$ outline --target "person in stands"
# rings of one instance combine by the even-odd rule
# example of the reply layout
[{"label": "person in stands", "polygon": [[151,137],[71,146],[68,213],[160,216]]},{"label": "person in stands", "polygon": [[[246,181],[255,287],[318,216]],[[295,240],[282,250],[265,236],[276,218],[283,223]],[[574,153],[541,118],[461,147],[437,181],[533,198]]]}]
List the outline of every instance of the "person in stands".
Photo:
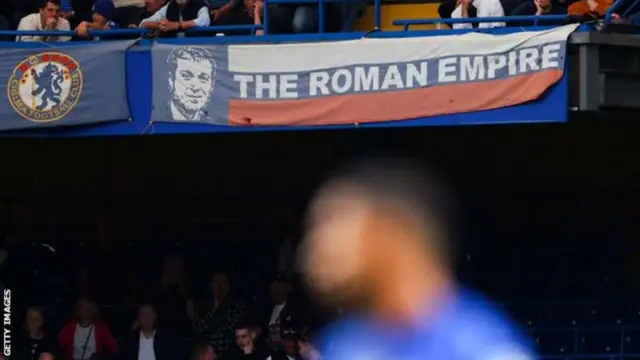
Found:
[{"label": "person in stands", "polygon": [[159,292],[157,296],[158,302],[158,311],[165,327],[172,330],[176,335],[184,337],[189,337],[193,335],[193,327],[187,315],[186,311],[187,301],[189,297],[186,271],[183,258],[176,254],[168,254],[165,258],[164,265]]},{"label": "person in stands", "polygon": [[150,359],[159,360],[171,360],[180,359],[179,349],[175,338],[165,330],[158,328],[158,316],[156,310],[153,305],[147,303],[140,306],[138,312],[136,328],[123,342],[119,353],[121,360],[146,360]]},{"label": "person in stands", "polygon": [[92,21],[83,21],[77,26],[75,30],[78,36],[85,37],[89,36],[89,30],[107,30],[120,28],[118,21],[116,9],[112,0],[96,0],[92,10]]},{"label": "person in stands", "polygon": [[198,27],[208,27],[210,24],[210,14],[207,4],[201,0],[172,0],[151,16],[143,20],[140,24],[140,28],[159,30],[165,36],[170,37],[175,36],[190,29]]},{"label": "person in stands", "polygon": [[219,358],[218,353],[214,347],[208,343],[203,341],[196,344],[194,347],[190,360],[218,360]]},{"label": "person in stands", "polygon": [[290,328],[281,328],[280,339],[281,339],[279,349],[273,350],[266,360],[300,360],[299,348],[298,347],[299,334],[297,330],[292,327]]},{"label": "person in stands", "polygon": [[[56,31],[70,31],[70,22],[61,17],[61,5],[60,0],[44,0],[41,4],[39,12],[25,16],[20,21],[18,28],[19,31],[45,31],[49,32]],[[68,36],[32,36],[17,36],[16,41],[48,42],[61,41],[68,41],[72,38]]]},{"label": "person in stands", "polygon": [[146,4],[145,0],[112,0],[116,11],[115,15],[119,24],[122,28],[126,28],[138,25],[143,18],[143,15],[145,10]]},{"label": "person in stands", "polygon": [[208,337],[210,343],[221,353],[228,351],[234,341],[234,328],[238,322],[246,317],[246,307],[244,303],[238,300],[231,298],[230,293],[229,277],[227,273],[222,271],[215,271],[211,277],[211,285],[212,299],[201,306],[202,310],[198,311],[193,303],[189,301],[188,310],[188,314],[195,326],[199,335]]},{"label": "person in stands", "polygon": [[47,335],[44,330],[44,320],[42,307],[29,307],[26,311],[26,317],[24,327],[24,332],[18,333],[13,341],[12,348],[11,360],[37,360],[44,354],[51,354],[54,358],[58,356],[58,348],[55,339]]},{"label": "person in stands", "polygon": [[62,329],[58,337],[58,342],[63,354],[63,358],[67,360],[87,360],[93,357],[100,357],[108,353],[116,353],[118,348],[117,342],[111,333],[106,323],[100,320],[98,309],[96,304],[90,300],[85,298],[78,301],[75,310],[75,315]]},{"label": "person in stands", "polygon": [[229,352],[228,358],[232,360],[263,360],[267,357],[263,350],[258,345],[258,335],[255,328],[247,324],[240,324],[236,326],[235,335],[236,343],[237,347]]}]

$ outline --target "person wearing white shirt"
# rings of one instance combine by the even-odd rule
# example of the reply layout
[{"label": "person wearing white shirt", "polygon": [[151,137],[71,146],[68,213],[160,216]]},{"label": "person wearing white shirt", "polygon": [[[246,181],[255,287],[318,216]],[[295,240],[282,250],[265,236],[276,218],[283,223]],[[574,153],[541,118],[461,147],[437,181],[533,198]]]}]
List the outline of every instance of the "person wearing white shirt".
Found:
[{"label": "person wearing white shirt", "polygon": [[157,328],[158,316],[155,307],[150,304],[144,304],[139,307],[137,320],[135,326],[135,330],[126,338],[122,348],[121,353],[123,359],[131,360],[135,359],[140,360],[172,360],[179,359],[179,348],[174,337]]},{"label": "person wearing white shirt", "polygon": [[[70,31],[70,23],[65,19],[60,17],[61,11],[61,5],[60,0],[45,0],[40,8],[40,12],[28,15],[22,18],[18,26],[18,31],[45,31],[49,32],[56,31]],[[72,38],[68,36],[17,36],[15,41],[36,42],[68,41]]]},{"label": "person wearing white shirt", "polygon": [[[492,17],[504,17],[505,13],[502,4],[500,0],[457,0],[457,6],[451,14],[451,19],[460,18],[469,18],[469,7],[472,6],[476,8],[477,12],[477,17],[481,18]],[[487,23],[479,23],[478,28],[487,28],[502,27],[506,26],[506,22],[491,22]],[[453,24],[454,29],[472,29],[472,23],[467,23]]]}]

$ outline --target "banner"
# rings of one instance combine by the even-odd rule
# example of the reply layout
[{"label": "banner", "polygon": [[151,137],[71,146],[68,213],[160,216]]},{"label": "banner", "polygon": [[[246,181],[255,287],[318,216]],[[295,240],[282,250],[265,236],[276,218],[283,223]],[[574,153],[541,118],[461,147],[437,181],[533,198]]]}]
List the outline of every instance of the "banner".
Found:
[{"label": "banner", "polygon": [[382,39],[361,39],[348,41],[267,45],[234,45],[226,46],[204,45],[155,45],[152,50],[153,79],[154,83],[152,121],[187,122],[238,125],[323,125],[389,121],[493,109],[511,106],[537,99],[563,77],[568,37],[578,25],[568,25],[548,30],[498,35],[471,33],[460,35]]},{"label": "banner", "polygon": [[0,130],[15,130],[46,126],[77,125],[130,119],[126,93],[125,50],[134,43],[130,41],[112,41],[85,45],[42,48],[30,48],[4,49],[0,61],[0,82],[5,94],[0,101]]}]

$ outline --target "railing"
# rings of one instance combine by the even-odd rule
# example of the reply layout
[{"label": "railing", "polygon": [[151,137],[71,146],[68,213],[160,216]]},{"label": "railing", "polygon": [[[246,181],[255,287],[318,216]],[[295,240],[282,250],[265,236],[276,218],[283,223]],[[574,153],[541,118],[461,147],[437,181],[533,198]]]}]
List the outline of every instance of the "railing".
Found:
[{"label": "railing", "polygon": [[[358,4],[359,0],[264,0],[263,25],[236,25],[212,26],[187,30],[188,33],[212,33],[228,31],[249,31],[254,34],[258,30],[264,30],[264,34],[269,34],[269,5],[306,4],[318,4],[318,33],[325,33],[325,7],[327,3],[351,3]],[[422,25],[461,24],[480,23],[503,22],[531,23],[534,27],[543,22],[561,22],[570,20],[569,15],[543,15],[541,16],[515,16],[447,19],[437,18],[413,19],[398,19],[393,21],[393,25],[402,27],[404,31],[408,31],[411,26]],[[89,31],[90,36],[104,37],[151,34],[153,30],[134,28],[130,29],[104,30],[95,30]],[[75,31],[23,31],[1,30],[0,36],[76,36]],[[374,0],[374,27],[372,31],[381,31],[381,14],[382,0]],[[612,15],[626,2],[631,0],[616,0],[606,13],[605,23],[611,23]],[[630,11],[640,4],[640,0],[634,0],[623,14],[624,18]]]}]

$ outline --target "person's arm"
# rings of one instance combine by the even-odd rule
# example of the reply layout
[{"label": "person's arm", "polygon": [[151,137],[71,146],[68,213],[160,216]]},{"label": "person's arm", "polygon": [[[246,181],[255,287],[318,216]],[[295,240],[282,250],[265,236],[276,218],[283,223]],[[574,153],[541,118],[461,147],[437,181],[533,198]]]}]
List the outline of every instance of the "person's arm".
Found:
[{"label": "person's arm", "polygon": [[[29,15],[21,19],[17,29],[19,31],[38,31],[31,21],[29,21]],[[43,36],[17,36],[16,39],[17,42],[36,42],[43,41]]]},{"label": "person's arm", "polygon": [[224,5],[218,9],[213,11],[212,13],[213,17],[210,21],[215,24],[215,23],[219,18],[233,9],[238,5],[239,1],[237,0],[231,0]]},{"label": "person's arm", "polygon": [[199,9],[196,19],[180,23],[178,30],[186,30],[197,27],[206,27],[210,25],[210,15],[207,7],[205,5]]},{"label": "person's arm", "polygon": [[118,345],[117,341],[113,336],[110,331],[109,327],[104,323],[100,323],[101,332],[102,332],[101,340],[105,349],[109,351],[111,354],[115,354],[118,350]]},{"label": "person's arm", "polygon": [[[70,31],[70,24],[68,20],[62,19],[63,21],[62,20],[59,27],[59,31]],[[59,38],[58,36],[58,41],[70,41],[72,38],[68,36],[60,36]]]},{"label": "person's arm", "polygon": [[[501,0],[481,0],[477,8],[477,15],[479,18],[490,17],[504,17],[504,10],[500,1]],[[506,22],[494,22],[492,23],[480,23],[478,28],[487,28],[502,27],[506,26]]]},{"label": "person's arm", "polygon": [[142,21],[139,26],[141,28],[152,29],[156,29],[162,20],[165,20],[167,15],[167,11],[168,5],[166,5],[157,11],[150,17],[146,19],[142,20]]}]

